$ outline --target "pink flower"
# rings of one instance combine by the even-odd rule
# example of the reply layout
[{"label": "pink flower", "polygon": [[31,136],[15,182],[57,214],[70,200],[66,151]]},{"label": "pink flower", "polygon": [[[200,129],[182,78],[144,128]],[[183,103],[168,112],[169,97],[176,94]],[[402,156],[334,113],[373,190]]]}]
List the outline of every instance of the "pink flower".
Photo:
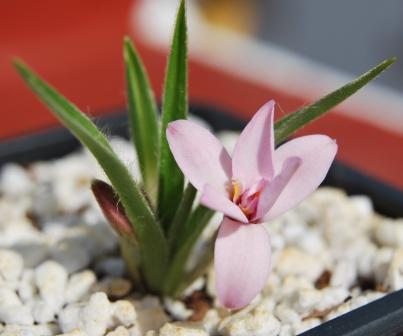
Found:
[{"label": "pink flower", "polygon": [[177,163],[184,174],[197,190],[201,192],[201,204],[224,214],[215,245],[215,261],[216,285],[219,301],[228,308],[235,309],[245,306],[261,291],[265,284],[270,271],[271,247],[268,233],[262,223],[278,216],[298,204],[317,188],[324,179],[337,152],[337,146],[334,140],[324,135],[315,135],[305,136],[291,140],[275,150],[273,125],[274,101],[269,101],[257,112],[242,132],[235,147],[232,158],[213,134],[195,123],[185,120],[180,120],[170,123],[167,129],[167,137],[170,148]]}]

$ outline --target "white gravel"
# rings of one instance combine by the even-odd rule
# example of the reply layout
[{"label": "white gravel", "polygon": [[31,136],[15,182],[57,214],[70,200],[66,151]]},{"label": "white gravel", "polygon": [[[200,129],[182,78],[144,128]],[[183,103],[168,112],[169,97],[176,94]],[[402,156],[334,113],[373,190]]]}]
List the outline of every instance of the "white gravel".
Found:
[{"label": "white gravel", "polygon": [[[26,169],[12,163],[4,166],[0,174],[0,336],[8,335],[117,336],[241,335],[288,336],[295,335],[326,321],[379,298],[388,292],[403,288],[403,219],[392,220],[374,213],[371,201],[365,196],[348,197],[342,191],[329,188],[320,189],[298,207],[267,224],[273,246],[273,271],[261,295],[248,307],[232,313],[216,305],[213,269],[197,280],[187,294],[205,287],[213,302],[195,322],[195,311],[182,300],[164,299],[148,296],[142,297],[127,277],[124,265],[117,252],[117,239],[100,212],[90,192],[89,183],[93,177],[103,177],[102,173],[92,158],[85,150],[54,161],[34,163]],[[116,139],[113,143],[135,176],[139,174],[136,160],[131,147],[126,141]],[[216,217],[211,227],[207,229],[203,239],[212,235],[220,218]],[[223,139],[230,150],[235,138],[228,132]],[[372,289],[362,290],[361,285],[363,279],[373,284]]]}]

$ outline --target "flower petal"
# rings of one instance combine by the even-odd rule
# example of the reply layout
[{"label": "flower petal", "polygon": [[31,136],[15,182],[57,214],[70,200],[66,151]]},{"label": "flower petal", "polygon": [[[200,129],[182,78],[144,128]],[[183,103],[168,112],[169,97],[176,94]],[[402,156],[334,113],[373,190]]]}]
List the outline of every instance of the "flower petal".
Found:
[{"label": "flower petal", "polygon": [[258,220],[264,217],[273,206],[293,176],[300,166],[302,161],[300,157],[290,157],[285,160],[282,166],[281,171],[272,181],[272,182],[266,185],[260,195],[255,216],[252,218],[252,222]]},{"label": "flower petal", "polygon": [[274,218],[295,206],[303,200],[317,188],[324,179],[334,159],[337,152],[337,145],[335,141],[327,136],[323,135],[310,135],[294,139],[279,147],[274,154],[274,162],[276,171],[279,171],[285,160],[292,156],[296,156],[301,157],[302,161],[300,166],[282,192],[265,218],[267,220]]},{"label": "flower petal", "polygon": [[169,124],[166,132],[169,145],[175,159],[178,165],[193,186],[200,191],[203,191],[204,185],[208,184],[221,193],[227,194],[226,187],[226,183],[231,180],[231,159],[229,155],[222,145],[214,135],[204,128],[193,122],[185,120],[177,120]]},{"label": "flower petal", "polygon": [[232,202],[226,197],[220,193],[210,186],[206,185],[203,190],[200,200],[200,203],[207,207],[220,212],[229,217],[244,223],[248,223],[248,220],[245,215],[242,211],[236,204]]},{"label": "flower petal", "polygon": [[243,224],[224,217],[215,244],[215,266],[216,286],[219,302],[227,308],[234,309],[241,308],[251,302],[262,289],[266,283],[270,270],[270,265],[271,253],[270,242],[268,233],[264,225],[258,224]]},{"label": "flower petal", "polygon": [[241,134],[235,147],[233,154],[232,168],[233,174],[233,179],[240,182],[244,190],[248,188],[254,183],[263,178],[270,180],[274,174],[274,170],[272,157],[274,149],[274,142],[273,119],[275,102],[272,100],[264,105],[254,116],[244,129]]}]

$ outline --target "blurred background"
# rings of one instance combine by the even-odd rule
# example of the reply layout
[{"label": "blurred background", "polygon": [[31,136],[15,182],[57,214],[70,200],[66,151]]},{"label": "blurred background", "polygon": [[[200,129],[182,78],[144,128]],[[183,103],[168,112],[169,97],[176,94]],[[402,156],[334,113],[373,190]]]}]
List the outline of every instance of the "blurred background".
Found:
[{"label": "blurred background", "polygon": [[[190,102],[215,106],[246,120],[265,102],[273,98],[278,102],[277,117],[286,114],[336,88],[387,58],[395,56],[401,59],[377,80],[324,118],[303,130],[301,134],[324,133],[336,138],[340,146],[338,159],[371,175],[403,189],[403,100],[401,93],[403,86],[403,2],[396,0],[381,2],[376,0],[336,1],[306,0],[302,2],[290,0],[188,0],[188,18],[190,46]],[[37,101],[17,76],[10,63],[14,56],[22,58],[84,111],[93,116],[115,112],[125,106],[124,78],[122,56],[122,40],[124,35],[131,35],[146,64],[157,96],[161,95],[166,58],[178,0],[121,0],[117,1],[95,0],[43,0],[39,1],[15,0],[0,2],[0,98],[1,106],[0,141],[46,129],[58,124],[51,114]]]}]

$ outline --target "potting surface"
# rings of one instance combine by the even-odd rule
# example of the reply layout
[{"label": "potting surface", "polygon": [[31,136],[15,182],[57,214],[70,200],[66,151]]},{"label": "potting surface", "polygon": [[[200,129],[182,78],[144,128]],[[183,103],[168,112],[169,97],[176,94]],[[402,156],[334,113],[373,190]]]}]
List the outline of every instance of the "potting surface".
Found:
[{"label": "potting surface", "polygon": [[[148,330],[161,330],[146,335],[173,335],[179,330],[185,335],[204,335],[218,333],[225,335],[295,335],[316,326],[324,321],[331,320],[303,335],[395,335],[402,330],[402,291],[385,296],[389,290],[397,290],[403,286],[403,277],[399,269],[402,262],[402,221],[389,219],[375,214],[372,209],[373,205],[382,208],[382,202],[393,202],[398,206],[402,199],[398,192],[344,167],[335,167],[330,176],[329,183],[347,188],[351,192],[362,193],[366,190],[378,197],[372,200],[365,196],[347,197],[341,190],[323,189],[317,192],[298,208],[268,224],[273,246],[273,272],[261,298],[249,307],[231,316],[225,311],[215,306],[213,279],[213,271],[195,283],[186,300],[159,300],[153,297],[142,297],[135,293],[135,287],[127,280],[122,262],[116,253],[116,241],[95,204],[89,190],[89,183],[92,177],[101,173],[88,153],[77,153],[57,160],[33,163],[24,168],[10,163],[3,166],[0,182],[2,219],[0,244],[2,248],[0,257],[8,269],[1,273],[6,285],[3,292],[5,303],[0,311],[0,318],[5,324],[2,336],[24,331],[36,335],[70,334],[71,329],[80,328],[83,335],[138,335]],[[65,131],[57,131],[10,144],[0,144],[0,152],[4,154],[1,163],[13,161],[25,163],[62,156],[78,145]],[[194,108],[218,129],[236,128],[241,125],[240,121],[217,116],[217,112]],[[131,146],[123,140],[114,140],[118,152],[133,170],[134,175],[138,174]],[[125,117],[119,116],[107,121],[110,132],[124,134]],[[222,134],[222,139],[228,147],[233,146],[234,134]],[[216,218],[206,235],[213,232],[220,219]],[[169,320],[197,320],[200,322],[179,322],[164,324]],[[359,309],[335,319],[332,318],[363,305]],[[48,286],[48,276],[53,278],[52,285]]]}]

